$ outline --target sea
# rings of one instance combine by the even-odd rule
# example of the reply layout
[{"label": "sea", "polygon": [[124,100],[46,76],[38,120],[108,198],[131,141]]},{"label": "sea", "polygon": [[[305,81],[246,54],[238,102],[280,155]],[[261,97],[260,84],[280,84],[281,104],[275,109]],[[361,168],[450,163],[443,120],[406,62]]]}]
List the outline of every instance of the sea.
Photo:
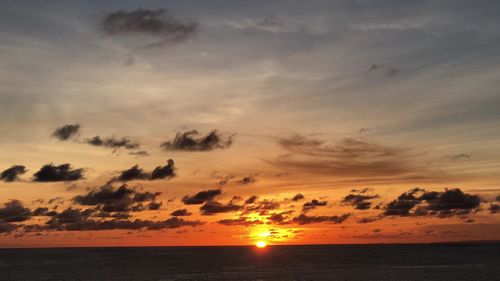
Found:
[{"label": "sea", "polygon": [[477,281],[489,281],[500,280],[500,243],[462,243],[458,244],[390,245],[318,245],[296,246],[269,246],[264,249],[248,246],[206,247],[153,247],[79,248],[23,249],[0,249],[0,280],[31,280],[155,280],[159,281],[176,280],[221,280],[248,281],[268,280],[272,281],[307,280],[321,280],[370,281],[374,280]]}]

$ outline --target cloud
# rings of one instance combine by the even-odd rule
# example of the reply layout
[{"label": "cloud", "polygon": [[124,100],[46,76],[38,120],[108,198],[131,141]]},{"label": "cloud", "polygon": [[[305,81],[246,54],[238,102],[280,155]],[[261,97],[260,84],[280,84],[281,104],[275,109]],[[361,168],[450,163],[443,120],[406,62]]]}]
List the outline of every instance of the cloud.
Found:
[{"label": "cloud", "polygon": [[77,196],[73,198],[73,201],[78,204],[85,206],[96,206],[101,211],[106,213],[117,212],[142,211],[146,208],[141,204],[149,201],[148,209],[153,210],[159,209],[161,206],[161,202],[154,202],[161,193],[159,192],[139,192],[134,189],[129,188],[125,183],[118,188],[116,189],[109,185],[105,185],[96,190],[91,191],[86,194]]},{"label": "cloud", "polygon": [[176,175],[175,172],[174,162],[171,158],[167,161],[167,165],[163,166],[159,166],[154,169],[151,174],[151,180],[161,179],[170,178],[174,177]]},{"label": "cloud", "polygon": [[343,198],[341,202],[342,204],[351,205],[355,207],[355,209],[361,210],[365,210],[370,208],[371,206],[371,199],[379,198],[379,195],[367,195],[362,193],[366,193],[365,189],[360,191],[363,191],[358,194],[349,194]]},{"label": "cloud", "polygon": [[67,164],[62,164],[57,166],[52,164],[48,164],[43,166],[39,171],[35,173],[33,181],[38,182],[46,182],[69,181],[74,181],[79,180],[84,178],[83,173],[84,169],[72,169],[70,164],[66,163]]},{"label": "cloud", "polygon": [[252,203],[251,205],[245,206],[244,213],[259,212],[262,214],[264,214],[271,210],[276,210],[280,208],[281,204],[282,203],[277,201],[265,199],[260,201]]},{"label": "cloud", "polygon": [[160,41],[149,44],[151,46],[169,43],[181,42],[191,38],[198,30],[198,23],[183,21],[176,18],[167,11],[163,9],[150,10],[148,9],[137,9],[132,11],[118,11],[108,14],[104,19],[102,23],[102,28],[105,33],[109,35],[147,34],[157,37]]},{"label": "cloud", "polygon": [[205,204],[200,207],[201,213],[203,215],[215,215],[213,214],[232,212],[242,210],[243,206],[235,204],[232,202],[225,204],[215,201],[206,201]]},{"label": "cloud", "polygon": [[1,221],[0,222],[0,233],[9,233],[13,231],[18,228],[18,225]]},{"label": "cloud", "polygon": [[490,204],[489,210],[491,214],[495,214],[500,212],[500,204]]},{"label": "cloud", "polygon": [[[437,215],[443,217],[458,215],[464,215],[475,209],[479,208],[481,201],[479,196],[465,193],[457,188],[451,189],[447,189],[443,192],[431,191],[426,191],[419,188],[415,188],[402,194],[396,199],[387,204],[384,209],[384,215],[391,216],[404,216],[413,215],[417,216],[432,215]],[[413,208],[414,212],[410,212]]]},{"label": "cloud", "polygon": [[142,180],[146,180],[150,179],[151,175],[149,175],[151,174],[146,172],[137,165],[134,166],[126,170],[123,170],[117,178],[117,180],[122,181]]},{"label": "cloud", "polygon": [[244,177],[240,180],[237,182],[240,184],[250,184],[255,182],[257,180],[251,176],[247,176],[245,177]]},{"label": "cloud", "polygon": [[419,188],[415,188],[402,194],[396,199],[387,204],[385,207],[384,215],[389,216],[405,216],[409,215],[409,211],[418,204],[422,201],[415,195],[419,192],[422,192],[423,190]]},{"label": "cloud", "polygon": [[375,221],[380,220],[380,217],[365,217],[358,220],[358,223],[367,224],[365,223],[370,223]]},{"label": "cloud", "polygon": [[205,136],[197,138],[193,137],[198,135],[198,131],[194,130],[181,133],[177,133],[173,140],[166,141],[159,146],[165,150],[197,151],[208,151],[216,149],[223,149],[228,148],[232,145],[233,141],[233,136],[224,137],[216,130],[211,131]]},{"label": "cloud", "polygon": [[62,141],[65,141],[79,134],[80,126],[79,124],[68,124],[58,128],[53,132],[52,136]]},{"label": "cloud", "polygon": [[253,220],[247,217],[240,217],[236,219],[223,219],[218,221],[219,224],[227,226],[250,226],[263,224],[264,223],[260,220],[256,219]]},{"label": "cloud", "polygon": [[118,177],[113,180],[121,181],[144,180],[151,180],[170,179],[176,176],[175,169],[175,164],[173,160],[169,159],[166,165],[162,166],[158,166],[151,172],[147,172],[145,171],[137,165],[134,166],[126,170],[123,170]]},{"label": "cloud", "polygon": [[192,214],[186,209],[179,209],[174,211],[169,215],[174,216],[189,216]]},{"label": "cloud", "polygon": [[38,225],[32,225],[25,228],[28,231],[52,230],[63,231],[92,231],[115,230],[152,230],[173,229],[188,226],[195,227],[203,224],[203,222],[197,221],[190,221],[175,217],[170,218],[166,220],[160,221],[142,220],[138,219],[132,220],[121,219],[101,220],[95,220],[90,218],[82,211],[73,209],[72,211],[65,210],[66,215],[54,218],[47,222],[47,224],[42,226]]},{"label": "cloud", "polygon": [[307,212],[321,206],[325,206],[327,205],[327,201],[319,201],[315,199],[314,199],[309,202],[304,203],[303,205],[302,212]]},{"label": "cloud", "polygon": [[209,190],[201,191],[192,196],[187,195],[182,198],[182,202],[187,205],[204,204],[202,203],[213,200],[214,198],[222,193],[220,189],[212,189],[214,190]]},{"label": "cloud", "polygon": [[453,189],[449,189],[442,192],[426,192],[420,198],[428,202],[428,204],[426,207],[428,210],[438,212],[442,215],[451,213],[450,212],[463,210],[468,211],[479,207],[481,200],[479,196],[475,195],[467,194],[463,192],[457,188]]},{"label": "cloud", "polygon": [[305,198],[301,193],[299,193],[295,195],[291,200],[295,202],[299,201]]},{"label": "cloud", "polygon": [[0,207],[0,222],[8,222],[6,223],[15,222],[20,222],[28,220],[31,216],[31,212],[30,209],[24,207],[22,203],[18,200],[11,200],[7,202],[5,202],[3,207]]},{"label": "cloud", "polygon": [[471,156],[467,154],[461,153],[462,154],[451,155],[450,158],[452,161],[457,161],[461,160],[470,159],[471,157]]},{"label": "cloud", "polygon": [[93,146],[109,148],[116,149],[125,148],[123,149],[131,150],[136,149],[140,147],[140,144],[129,139],[124,137],[120,138],[110,137],[106,138],[102,138],[99,136],[95,136],[93,137],[85,140],[85,142]]},{"label": "cloud", "polygon": [[326,222],[329,223],[339,224],[345,221],[350,215],[351,214],[345,214],[338,216],[337,215],[333,216],[308,216],[305,214],[301,214],[298,216],[293,218],[293,222],[303,225],[303,224],[322,223]]},{"label": "cloud", "polygon": [[375,178],[383,182],[392,181],[400,182],[405,181],[425,180],[436,177],[435,175],[426,170],[426,166],[418,161],[415,155],[410,155],[410,150],[385,146],[364,140],[352,138],[345,138],[329,145],[320,140],[297,135],[290,138],[279,139],[280,146],[290,153],[265,161],[280,168],[302,172],[332,176],[349,180],[373,182]]},{"label": "cloud", "polygon": [[246,199],[244,203],[247,204],[251,204],[255,203],[258,198],[258,196],[254,195],[250,196],[250,197]]},{"label": "cloud", "polygon": [[[116,150],[123,148],[123,149],[132,150],[140,148],[140,144],[125,137],[119,138],[113,137],[115,136],[104,138],[100,136],[95,136],[93,137],[84,139],[83,142],[93,146],[109,148]],[[56,129],[52,135],[54,137],[62,141],[66,141],[78,135],[81,128],[79,124],[68,124]],[[134,152],[130,152],[129,155],[144,156],[148,156],[147,151],[138,151]]]},{"label": "cloud", "polygon": [[9,168],[5,170],[0,173],[0,180],[2,180],[6,182],[13,182],[19,180],[19,176],[25,173],[26,173],[27,170],[26,170],[25,166],[19,165],[14,165]]}]

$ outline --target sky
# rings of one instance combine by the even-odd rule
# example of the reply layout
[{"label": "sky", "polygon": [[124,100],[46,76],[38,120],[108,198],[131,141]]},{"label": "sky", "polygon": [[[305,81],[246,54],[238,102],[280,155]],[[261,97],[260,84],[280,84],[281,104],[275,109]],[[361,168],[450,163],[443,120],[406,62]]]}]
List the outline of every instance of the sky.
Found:
[{"label": "sky", "polygon": [[187,1],[42,1],[4,2],[0,11],[0,247],[207,245],[249,245],[260,241],[275,244],[418,243],[500,239],[500,32],[499,1],[215,1]]}]

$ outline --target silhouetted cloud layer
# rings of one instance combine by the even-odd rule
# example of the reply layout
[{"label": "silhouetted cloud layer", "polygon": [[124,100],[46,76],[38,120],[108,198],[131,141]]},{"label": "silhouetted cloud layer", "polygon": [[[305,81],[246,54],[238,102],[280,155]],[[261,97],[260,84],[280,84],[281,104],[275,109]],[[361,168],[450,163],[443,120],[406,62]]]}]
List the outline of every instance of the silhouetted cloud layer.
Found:
[{"label": "silhouetted cloud layer", "polygon": [[387,204],[384,208],[384,215],[391,216],[403,216],[414,215],[418,216],[431,215],[447,216],[460,215],[464,215],[469,213],[473,210],[479,208],[481,201],[479,196],[465,193],[458,188],[452,189],[447,189],[443,192],[431,191],[426,191],[419,188],[415,188],[402,194],[396,199]]},{"label": "silhouetted cloud layer", "polygon": [[66,163],[67,164],[62,164],[57,166],[52,164],[48,164],[43,166],[40,170],[35,173],[33,181],[40,182],[46,182],[69,181],[74,181],[79,180],[84,178],[83,175],[84,169],[73,169],[70,164]]},{"label": "silhouetted cloud layer", "polygon": [[19,165],[14,165],[9,168],[5,170],[0,173],[0,180],[2,180],[6,182],[13,182],[19,180],[19,176],[25,173],[26,173],[27,170],[26,170],[25,166]]},{"label": "silhouetted cloud layer", "polygon": [[[73,201],[78,204],[86,206],[97,206],[97,209],[105,213],[118,212],[141,211],[147,209],[158,209],[161,205],[161,203],[155,202],[156,198],[162,193],[156,192],[140,192],[134,189],[130,189],[127,185],[124,184],[115,190],[112,186],[108,185],[103,186],[97,190],[91,191],[84,195],[79,195],[73,198]],[[142,204],[149,201],[149,204],[145,206]]]},{"label": "silhouetted cloud layer", "polygon": [[223,137],[216,129],[204,136],[198,138],[194,137],[199,134],[196,130],[186,132],[182,133],[177,133],[174,139],[165,142],[160,145],[163,149],[168,150],[198,151],[208,151],[216,149],[223,149],[227,148],[231,146],[233,142],[233,136]]}]

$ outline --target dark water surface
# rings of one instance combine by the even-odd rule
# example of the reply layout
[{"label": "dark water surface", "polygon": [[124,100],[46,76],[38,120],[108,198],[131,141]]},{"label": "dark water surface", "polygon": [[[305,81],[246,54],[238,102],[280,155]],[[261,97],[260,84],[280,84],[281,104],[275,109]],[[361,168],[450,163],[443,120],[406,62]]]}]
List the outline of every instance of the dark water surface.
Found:
[{"label": "dark water surface", "polygon": [[469,244],[435,245],[355,245],[273,246],[261,251],[251,247],[151,247],[129,248],[76,248],[54,249],[0,249],[0,280],[191,280],[234,280],[238,281],[253,280],[401,280],[479,280],[500,280],[500,244]]}]

